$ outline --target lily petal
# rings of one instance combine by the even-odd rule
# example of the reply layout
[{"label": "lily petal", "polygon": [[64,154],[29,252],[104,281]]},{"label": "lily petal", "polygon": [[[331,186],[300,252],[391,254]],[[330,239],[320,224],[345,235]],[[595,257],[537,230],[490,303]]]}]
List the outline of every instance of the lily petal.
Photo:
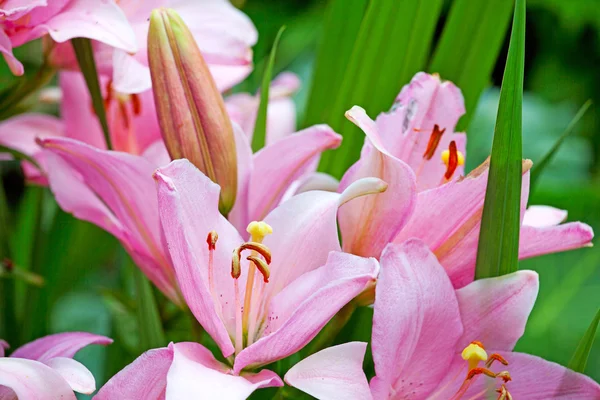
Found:
[{"label": "lily petal", "polygon": [[[226,358],[235,351],[228,332],[235,332],[235,303],[228,300],[235,298],[234,280],[231,276],[231,254],[243,241],[236,229],[218,212],[219,186],[214,183],[187,160],[175,160],[167,166],[156,170],[154,177],[157,183],[158,203],[162,225],[181,291],[191,311],[204,328],[218,344]],[[208,233],[215,230],[219,236],[214,253],[214,264],[212,279],[214,279],[214,293],[209,286],[209,251],[206,242]],[[227,328],[223,322],[228,322]]]},{"label": "lily petal", "polygon": [[200,344],[188,342],[171,345],[174,354],[172,363],[167,376],[167,382],[166,397],[174,399],[199,398],[233,400],[241,400],[245,399],[258,388],[283,386],[281,379],[273,372],[264,370],[256,374],[252,374],[252,380],[248,379],[244,376],[236,376],[229,373],[227,366],[217,361],[211,353]]},{"label": "lily petal", "polygon": [[415,176],[410,167],[402,161],[391,155],[382,147],[381,140],[374,125],[363,109],[355,106],[345,114],[350,120],[363,129],[367,136],[368,144],[363,150],[360,160],[345,174],[340,184],[340,191],[344,190],[350,183],[364,177],[378,177],[388,184],[387,190],[379,195],[362,197],[341,207],[339,214],[339,221],[344,251],[361,256],[367,256],[378,257],[385,246],[394,239],[408,221],[415,207],[417,197]]},{"label": "lily petal", "polygon": [[167,375],[173,359],[173,352],[171,348],[161,348],[157,349],[148,350],[114,376],[102,387],[94,398],[97,400],[108,400],[118,398],[133,400],[160,399],[164,399],[167,381]]},{"label": "lily petal", "polygon": [[511,351],[524,332],[526,323],[538,293],[539,285],[538,273],[531,271],[518,271],[511,274],[495,278],[478,280],[456,291],[464,332],[462,337],[457,344],[456,351],[461,352],[471,341],[480,341],[488,348]]},{"label": "lily petal", "polygon": [[104,336],[83,332],[68,332],[50,335],[37,339],[18,348],[11,354],[11,357],[28,359],[46,362],[57,357],[62,357],[71,358],[81,349],[91,344],[106,345],[111,344],[113,340]]},{"label": "lily petal", "polygon": [[249,219],[254,220],[263,220],[269,212],[278,205],[290,185],[304,175],[315,171],[320,155],[324,150],[335,148],[341,143],[341,136],[335,133],[332,129],[325,125],[317,125],[282,139],[256,153],[254,157],[254,167],[249,186]]},{"label": "lily petal", "polygon": [[367,344],[362,342],[351,342],[324,349],[306,358],[295,365],[287,372],[284,378],[286,383],[303,391],[320,400],[352,399],[359,400],[368,400],[372,398],[367,380],[362,366]]},{"label": "lily petal", "polygon": [[591,242],[594,236],[593,230],[589,225],[579,222],[573,222],[554,226],[542,227],[522,226],[520,235],[519,258],[521,259],[528,258],[540,255],[575,249],[592,245]]},{"label": "lily petal", "polygon": [[375,281],[379,269],[376,260],[371,258],[363,258],[344,253],[332,252],[324,266],[301,276],[273,298],[266,313],[268,319],[265,324],[262,338],[240,352],[235,359],[234,372],[238,373],[247,366],[263,365],[291,355],[303,347],[316,336],[320,330],[341,308],[365,289],[367,285]]},{"label": "lily petal", "polygon": [[72,389],[64,379],[56,372],[51,368],[40,362],[31,360],[16,358],[6,357],[0,358],[0,387],[3,386],[13,390],[18,399],[59,400],[76,399]]},{"label": "lily petal", "polygon": [[567,211],[548,206],[540,205],[536,206],[529,206],[525,212],[522,223],[524,226],[539,227],[546,227],[555,226],[565,221],[567,217]]},{"label": "lily petal", "polygon": [[0,30],[0,50],[11,71],[14,75],[19,76],[23,75],[24,71],[24,67],[22,63],[14,56],[13,51],[13,46],[9,37],[2,28]]},{"label": "lily petal", "polygon": [[251,221],[248,214],[248,205],[249,187],[250,181],[254,167],[252,150],[250,144],[246,135],[236,122],[232,123],[235,141],[237,157],[237,169],[238,173],[237,180],[238,183],[236,201],[228,216],[228,220],[237,228],[239,232],[245,232],[247,226]]},{"label": "lily petal", "polygon": [[64,357],[56,357],[47,361],[46,364],[63,377],[63,378],[70,386],[73,390],[80,393],[89,394],[93,393],[96,389],[95,380],[92,374],[84,365],[73,359]]},{"label": "lily petal", "polygon": [[373,322],[372,344],[376,375],[371,382],[371,388],[375,399],[387,399],[392,390],[398,397],[409,395],[424,398],[438,385],[440,379],[445,375],[454,355],[455,346],[463,331],[456,297],[448,276],[431,251],[420,240],[412,239],[401,245],[388,245],[381,256],[381,271],[376,289]]}]

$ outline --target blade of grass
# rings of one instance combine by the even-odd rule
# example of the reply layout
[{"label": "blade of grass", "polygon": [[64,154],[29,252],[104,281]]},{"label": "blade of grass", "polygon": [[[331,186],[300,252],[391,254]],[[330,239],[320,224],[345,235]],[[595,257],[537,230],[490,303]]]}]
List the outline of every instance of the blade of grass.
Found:
[{"label": "blade of grass", "polygon": [[[2,324],[0,327],[0,333],[5,340],[14,345],[18,338],[18,327],[15,304],[15,284],[14,280],[7,277],[0,276],[0,289],[2,305],[0,308],[0,320]],[[10,249],[8,233],[9,221],[9,211],[3,184],[0,178],[0,272],[12,276],[14,270],[12,262],[10,259]]]},{"label": "blade of grass", "polygon": [[306,115],[303,125],[305,127],[323,122],[332,101],[331,95],[338,93],[344,77],[343,73],[350,59],[369,0],[355,0],[350,7],[347,0],[330,0],[325,13],[322,33],[315,64],[310,92],[307,103]]},{"label": "blade of grass", "polygon": [[130,261],[129,262],[134,270],[135,292],[136,292],[137,306],[136,308],[140,335],[140,346],[142,351],[154,348],[163,347],[167,345],[156,301],[151,284],[139,268]]},{"label": "blade of grass", "polygon": [[460,88],[465,99],[466,113],[458,123],[457,131],[466,130],[475,110],[480,95],[489,83],[492,72],[502,48],[509,24],[514,1],[510,0],[454,0],[449,14],[433,56],[428,71],[439,73],[442,78],[453,82]]},{"label": "blade of grass", "polygon": [[92,47],[90,39],[84,38],[74,38],[71,41],[80,68],[83,74],[92,99],[92,104],[95,112],[99,119],[108,149],[112,149],[108,124],[98,77],[97,70]]},{"label": "blade of grass", "polygon": [[476,279],[498,276],[516,271],[518,267],[518,258],[520,219],[520,206],[522,171],[522,111],[525,45],[525,0],[517,0],[516,3],[508,55],[503,78],[497,117],[492,148],[488,179],[480,232],[475,275]]},{"label": "blade of grass", "polygon": [[531,171],[530,182],[530,190],[534,188],[543,172],[554,156],[566,138],[572,133],[574,128],[592,104],[592,100],[590,99],[584,103],[569,124],[565,130],[552,147],[541,159],[541,160],[534,165]]},{"label": "blade of grass", "polygon": [[600,322],[600,310],[599,308],[595,316],[578,345],[567,367],[579,373],[584,373],[588,358],[594,342],[598,326]]},{"label": "blade of grass", "polygon": [[345,119],[344,112],[354,105],[362,105],[372,116],[389,108],[403,85],[407,83],[414,74],[425,67],[431,43],[443,2],[439,0],[405,1],[389,0],[370,1],[360,28],[354,48],[347,66],[336,72],[344,75],[343,81],[338,92],[331,98],[322,122],[327,123],[345,137],[339,150],[326,152],[321,163],[321,170],[329,173],[338,178],[342,176],[345,171],[358,157],[365,136],[355,127]]},{"label": "blade of grass", "polygon": [[266,139],[266,135],[267,115],[269,99],[269,91],[273,73],[273,69],[278,45],[285,28],[285,25],[279,29],[271,50],[268,62],[265,69],[261,86],[260,98],[260,102],[255,123],[252,144],[253,152],[257,152],[264,147]]}]

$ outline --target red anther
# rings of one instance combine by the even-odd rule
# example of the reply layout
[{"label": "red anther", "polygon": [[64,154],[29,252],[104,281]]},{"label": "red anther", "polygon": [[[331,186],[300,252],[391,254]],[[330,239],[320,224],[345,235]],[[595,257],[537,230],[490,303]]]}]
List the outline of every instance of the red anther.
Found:
[{"label": "red anther", "polygon": [[216,243],[218,239],[218,235],[216,231],[213,230],[208,233],[206,241],[208,245],[208,249],[211,250],[215,250],[216,248]]},{"label": "red anther", "polygon": [[512,396],[506,388],[504,384],[502,384],[500,388],[495,391],[500,394],[497,400],[512,400]]},{"label": "red anther", "polygon": [[122,102],[118,102],[119,108],[120,113],[123,120],[124,127],[127,129],[129,129],[130,124],[129,117],[127,110],[126,104]]},{"label": "red anther", "polygon": [[141,115],[142,109],[142,105],[141,100],[138,94],[132,94],[131,97],[133,112],[134,115],[137,116]]},{"label": "red anther", "polygon": [[455,171],[458,166],[458,156],[457,147],[455,141],[451,141],[449,145],[449,157],[446,172],[444,176],[446,180],[450,180]]},{"label": "red anther", "polygon": [[486,363],[486,367],[488,368],[492,365],[494,361],[498,361],[504,365],[507,366],[509,363],[500,355],[496,353],[494,353],[490,355],[488,360]]},{"label": "red anther", "polygon": [[495,377],[503,379],[504,383],[506,383],[512,380],[512,379],[508,371],[503,371],[495,375],[497,376]]},{"label": "red anther", "polygon": [[474,378],[475,376],[483,374],[492,378],[496,378],[497,374],[493,372],[486,368],[477,367],[475,368],[474,368],[469,371],[465,380],[470,380]]},{"label": "red anther", "polygon": [[105,110],[107,110],[112,100],[113,91],[112,88],[112,80],[109,80],[107,83],[105,88],[106,92],[106,97],[104,100],[104,104]]},{"label": "red anther", "polygon": [[485,348],[483,344],[481,343],[483,342],[477,341],[472,341],[471,344],[474,344],[485,350]]},{"label": "red anther", "polygon": [[445,131],[445,128],[441,130],[437,124],[435,124],[431,135],[426,149],[422,157],[429,161],[434,155],[440,141],[442,135]]}]

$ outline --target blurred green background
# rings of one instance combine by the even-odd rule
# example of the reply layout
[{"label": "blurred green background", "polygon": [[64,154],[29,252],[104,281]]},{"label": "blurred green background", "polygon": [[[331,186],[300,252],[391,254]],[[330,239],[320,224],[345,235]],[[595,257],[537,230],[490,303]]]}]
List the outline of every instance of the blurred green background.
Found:
[{"label": "blurred green background", "polygon": [[[17,287],[21,316],[32,322],[15,341],[24,342],[48,333],[70,330],[85,330],[107,335],[116,339],[116,343],[106,349],[98,347],[82,350],[77,357],[93,370],[99,385],[138,354],[137,345],[139,340],[135,317],[131,263],[114,239],[96,227],[75,219],[59,210],[47,189],[23,186],[22,175],[16,162],[1,162],[0,166],[12,216],[9,226],[4,228],[16,238],[12,241],[15,264],[29,268],[45,277],[46,286],[25,292],[25,284],[20,282]],[[531,195],[529,204],[545,204],[569,210],[569,221],[582,220],[600,232],[600,72],[600,8],[597,0],[529,0],[528,5],[524,111],[523,116],[523,155],[535,162],[550,148],[583,103],[590,98],[594,103],[548,167]],[[541,290],[524,336],[516,348],[566,365],[600,304],[600,248],[596,247],[522,261],[520,267],[540,272]],[[283,25],[287,26],[277,55],[276,71],[291,70],[301,77],[304,87],[296,94],[299,122],[303,120],[326,2],[321,0],[237,0],[238,5],[251,17],[259,31],[259,42],[255,48],[256,71],[234,91],[256,91],[260,83],[265,60],[278,29]],[[481,98],[468,131],[468,169],[475,167],[489,155],[508,41],[507,37],[489,85]],[[190,316],[176,314],[167,304],[161,308],[161,315],[170,329],[169,340],[190,339]],[[40,60],[40,44],[32,43],[16,51],[28,71],[34,71]],[[585,373],[600,381],[600,345],[595,344]],[[0,63],[0,86],[9,85],[13,79],[4,64]],[[444,2],[440,27],[448,11],[449,2]],[[130,296],[124,296],[116,289],[126,287]],[[352,338],[352,333],[345,332],[344,339]],[[44,111],[57,112],[45,106]],[[367,109],[373,118],[377,113]]]}]

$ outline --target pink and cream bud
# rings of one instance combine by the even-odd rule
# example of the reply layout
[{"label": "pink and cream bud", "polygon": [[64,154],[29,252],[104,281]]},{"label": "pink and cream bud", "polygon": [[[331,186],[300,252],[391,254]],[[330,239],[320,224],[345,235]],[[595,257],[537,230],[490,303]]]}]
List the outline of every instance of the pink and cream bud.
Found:
[{"label": "pink and cream bud", "polygon": [[231,209],[235,201],[237,186],[237,171],[236,150],[233,129],[221,95],[191,33],[179,15],[174,10],[161,8],[152,11],[148,38],[148,57],[157,112],[163,138],[170,155],[173,159],[186,158],[191,162],[213,181],[221,186],[219,209],[225,216]]}]

